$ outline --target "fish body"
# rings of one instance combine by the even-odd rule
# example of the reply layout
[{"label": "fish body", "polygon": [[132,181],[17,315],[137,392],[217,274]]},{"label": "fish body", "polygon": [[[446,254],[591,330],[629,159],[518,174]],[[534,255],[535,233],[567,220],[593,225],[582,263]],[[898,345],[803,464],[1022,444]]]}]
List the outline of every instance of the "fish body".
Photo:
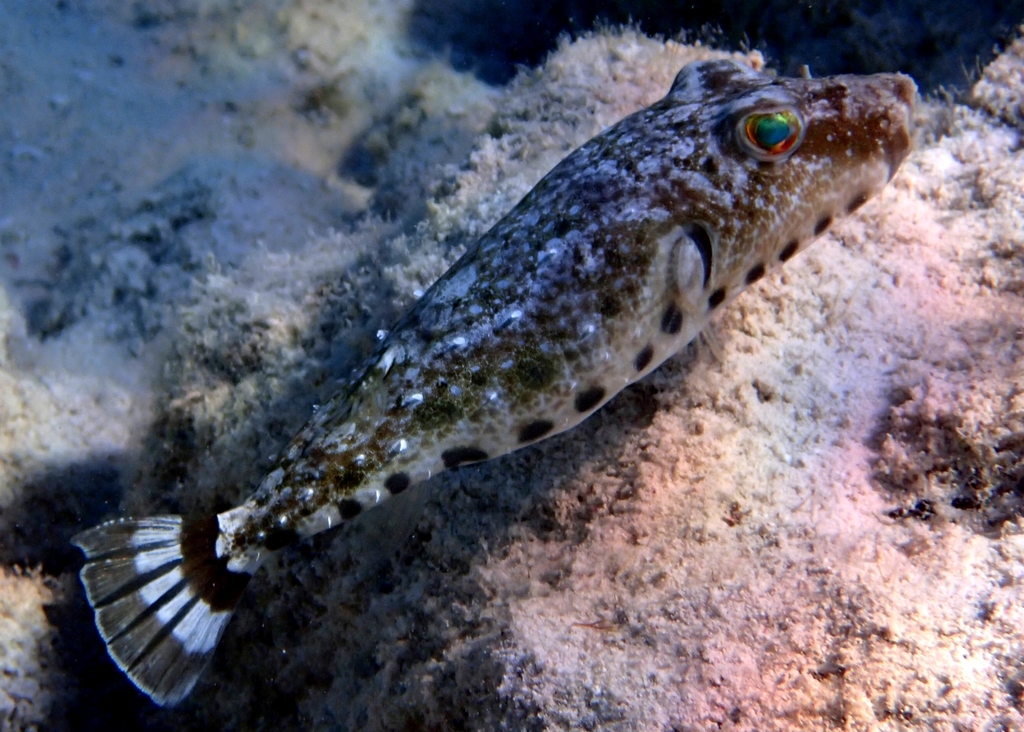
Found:
[{"label": "fish body", "polygon": [[681,70],[666,97],[609,128],[568,156],[453,265],[396,324],[345,388],[318,411],[282,452],[255,492],[244,504],[213,517],[187,521],[175,516],[114,520],[74,537],[88,557],[81,576],[110,654],[133,682],[159,704],[173,704],[188,694],[215,647],[246,584],[265,558],[297,540],[336,526],[438,472],[504,454],[573,427],[630,383],[643,377],[699,334],[712,313],[884,187],[909,151],[915,84],[904,75],[842,76],[819,79],[776,78],[731,61],[692,63]]}]

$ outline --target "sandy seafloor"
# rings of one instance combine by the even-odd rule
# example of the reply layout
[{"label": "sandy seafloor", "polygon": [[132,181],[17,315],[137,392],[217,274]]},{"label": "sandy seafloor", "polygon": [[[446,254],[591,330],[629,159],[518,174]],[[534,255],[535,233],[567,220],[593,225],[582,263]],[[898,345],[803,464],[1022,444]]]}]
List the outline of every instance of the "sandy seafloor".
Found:
[{"label": "sandy seafloor", "polygon": [[282,553],[253,581],[210,666],[191,697],[175,710],[156,709],[107,660],[76,579],[81,560],[67,540],[76,531],[116,514],[223,510],[247,495],[279,448],[372,347],[375,335],[567,152],[619,118],[660,97],[685,61],[728,54],[613,30],[563,43],[547,61],[498,88],[409,49],[399,21],[413,3],[171,4],[0,3],[0,729],[728,730],[1022,730],[1024,718],[1024,43],[1015,44],[986,68],[973,90],[920,107],[920,145],[884,193],[718,315],[705,337],[568,434],[482,465],[440,476],[343,532],[330,532]]}]

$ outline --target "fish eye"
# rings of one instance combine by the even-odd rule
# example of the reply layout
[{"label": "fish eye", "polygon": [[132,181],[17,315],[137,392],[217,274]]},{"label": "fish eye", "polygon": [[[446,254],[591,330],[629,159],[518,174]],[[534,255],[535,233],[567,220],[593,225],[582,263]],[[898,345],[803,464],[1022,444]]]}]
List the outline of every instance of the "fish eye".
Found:
[{"label": "fish eye", "polygon": [[748,114],[741,119],[736,129],[737,137],[742,148],[758,160],[766,162],[781,161],[793,153],[803,139],[804,123],[797,111],[793,109],[785,109],[766,113],[758,112]]}]

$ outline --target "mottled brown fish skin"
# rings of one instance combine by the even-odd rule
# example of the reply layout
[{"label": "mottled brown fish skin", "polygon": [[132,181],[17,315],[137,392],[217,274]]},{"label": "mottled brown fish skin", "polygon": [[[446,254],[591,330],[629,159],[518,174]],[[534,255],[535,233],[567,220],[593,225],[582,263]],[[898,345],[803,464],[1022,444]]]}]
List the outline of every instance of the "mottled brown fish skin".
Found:
[{"label": "mottled brown fish skin", "polygon": [[[441,470],[499,455],[572,427],[631,382],[643,376],[692,339],[715,310],[827,229],[832,221],[859,206],[884,186],[911,148],[910,119],[917,88],[905,75],[845,76],[817,79],[775,78],[734,62],[703,62],[684,67],[665,98],[610,127],[562,161],[440,279],[392,329],[349,386],[320,410],[285,450],[250,502],[219,516],[222,536],[218,549],[233,571],[252,571],[268,552],[347,519]],[[803,120],[802,138],[787,158],[765,162],[748,151],[737,127],[749,114],[793,109]]]}]

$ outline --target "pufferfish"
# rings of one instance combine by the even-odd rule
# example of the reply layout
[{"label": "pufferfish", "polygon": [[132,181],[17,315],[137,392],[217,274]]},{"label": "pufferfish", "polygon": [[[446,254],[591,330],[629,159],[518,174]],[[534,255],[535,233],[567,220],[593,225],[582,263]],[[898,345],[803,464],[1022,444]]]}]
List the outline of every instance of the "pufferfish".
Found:
[{"label": "pufferfish", "polygon": [[837,217],[854,211],[886,185],[911,149],[911,122],[917,87],[900,74],[814,78],[776,78],[734,61],[693,62],[680,70],[665,98],[613,125],[566,157],[451,267],[396,324],[343,389],[318,411],[282,451],[252,496],[244,504],[220,514],[188,519],[172,515],[110,521],[73,537],[88,558],[80,575],[109,654],[135,685],[159,705],[172,705],[188,695],[213,652],[249,579],[270,556],[300,539],[342,524],[437,473],[502,455],[569,429],[697,337],[715,311],[823,233]]}]

